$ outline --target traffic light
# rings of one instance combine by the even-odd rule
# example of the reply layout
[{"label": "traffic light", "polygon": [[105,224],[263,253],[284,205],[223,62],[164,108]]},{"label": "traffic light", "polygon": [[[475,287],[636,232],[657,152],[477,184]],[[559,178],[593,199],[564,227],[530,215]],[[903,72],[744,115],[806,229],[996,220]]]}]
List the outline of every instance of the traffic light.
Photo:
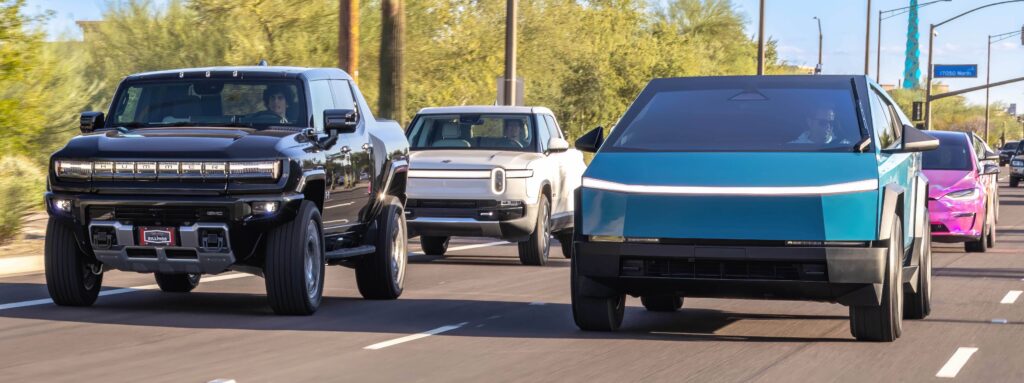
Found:
[{"label": "traffic light", "polygon": [[912,121],[919,121],[923,120],[923,110],[924,102],[918,101],[914,101],[912,105]]},{"label": "traffic light", "polygon": [[1023,46],[1024,44],[1024,26],[1022,26],[1021,31],[1021,40]]}]

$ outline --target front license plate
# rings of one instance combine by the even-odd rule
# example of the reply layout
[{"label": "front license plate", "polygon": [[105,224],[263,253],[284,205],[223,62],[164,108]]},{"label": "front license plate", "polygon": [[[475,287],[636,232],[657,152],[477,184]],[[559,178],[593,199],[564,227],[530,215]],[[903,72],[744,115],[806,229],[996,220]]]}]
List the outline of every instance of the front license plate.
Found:
[{"label": "front license plate", "polygon": [[176,227],[139,227],[138,232],[139,239],[138,243],[143,246],[172,246],[176,245],[177,236],[176,235]]}]

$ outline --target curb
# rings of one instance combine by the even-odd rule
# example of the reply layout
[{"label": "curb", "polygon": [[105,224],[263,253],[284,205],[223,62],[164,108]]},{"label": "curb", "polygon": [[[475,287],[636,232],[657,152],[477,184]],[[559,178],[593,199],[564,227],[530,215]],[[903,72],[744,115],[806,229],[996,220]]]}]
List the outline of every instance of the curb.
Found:
[{"label": "curb", "polygon": [[4,277],[38,273],[44,271],[44,260],[43,256],[40,255],[36,256],[0,257],[0,277]]}]

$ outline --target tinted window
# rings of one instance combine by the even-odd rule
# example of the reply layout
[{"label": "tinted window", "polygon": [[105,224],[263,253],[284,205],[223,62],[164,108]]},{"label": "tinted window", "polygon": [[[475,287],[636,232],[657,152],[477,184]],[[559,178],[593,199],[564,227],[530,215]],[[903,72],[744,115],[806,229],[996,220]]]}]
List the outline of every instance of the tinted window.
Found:
[{"label": "tinted window", "polygon": [[354,110],[356,109],[353,95],[348,81],[342,80],[329,80],[334,98],[334,108],[341,109],[349,109]]},{"label": "tinted window", "polygon": [[966,135],[952,135],[944,134],[937,136],[940,142],[940,146],[934,150],[923,152],[923,168],[931,170],[969,170],[973,169],[971,162],[971,154]]},{"label": "tinted window", "polygon": [[777,81],[765,81],[743,80],[749,84],[736,84],[740,81],[710,81],[702,79],[675,86],[648,86],[610,135],[608,148],[614,151],[818,151],[852,151],[861,137],[851,86],[848,82],[792,83]]},{"label": "tinted window", "polygon": [[197,125],[210,126],[243,124],[255,127],[264,127],[274,125],[297,126],[308,126],[304,120],[305,110],[305,98],[297,81],[287,80],[264,80],[260,79],[244,80],[203,79],[199,80],[170,80],[129,83],[120,91],[114,104],[113,117],[109,123],[113,126],[192,126]]},{"label": "tinted window", "polygon": [[536,118],[537,121],[538,143],[542,152],[547,150],[549,141],[551,136],[550,129],[546,120],[543,115],[537,115]]},{"label": "tinted window", "polygon": [[1009,142],[1005,144],[1004,145],[1002,149],[1002,150],[1011,151],[1013,151],[1017,149],[1019,142]]},{"label": "tinted window", "polygon": [[313,81],[309,82],[312,101],[314,128],[319,131],[323,131],[323,113],[325,109],[330,109],[334,108],[333,97],[327,80],[322,80],[320,81]]},{"label": "tinted window", "polygon": [[447,149],[535,151],[534,139],[536,130],[531,115],[479,114],[420,115],[414,121],[408,135],[412,149]]},{"label": "tinted window", "polygon": [[896,141],[891,127],[892,119],[887,108],[882,104],[880,95],[872,93],[870,97],[872,116],[872,126],[879,141],[878,144],[880,148],[888,148]]}]

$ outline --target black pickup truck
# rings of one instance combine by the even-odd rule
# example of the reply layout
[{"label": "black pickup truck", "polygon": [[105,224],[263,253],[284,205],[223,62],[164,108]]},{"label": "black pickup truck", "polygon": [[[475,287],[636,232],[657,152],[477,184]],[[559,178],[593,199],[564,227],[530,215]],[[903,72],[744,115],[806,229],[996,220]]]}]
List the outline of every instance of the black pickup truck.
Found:
[{"label": "black pickup truck", "polygon": [[354,267],[360,293],[368,299],[395,299],[401,294],[407,261],[407,238],[403,213],[409,145],[398,123],[375,119],[351,77],[339,69],[255,66],[182,69],[137,74],[126,77],[117,89],[108,113],[82,112],[81,133],[51,157],[45,201],[50,218],[45,243],[46,280],[51,298],[61,306],[89,306],[97,299],[104,271],[113,269],[155,274],[156,282],[165,292],[187,292],[196,287],[202,274],[215,274],[232,270],[264,276],[269,303],[277,314],[308,315],[316,311],[322,299],[326,264]]}]

